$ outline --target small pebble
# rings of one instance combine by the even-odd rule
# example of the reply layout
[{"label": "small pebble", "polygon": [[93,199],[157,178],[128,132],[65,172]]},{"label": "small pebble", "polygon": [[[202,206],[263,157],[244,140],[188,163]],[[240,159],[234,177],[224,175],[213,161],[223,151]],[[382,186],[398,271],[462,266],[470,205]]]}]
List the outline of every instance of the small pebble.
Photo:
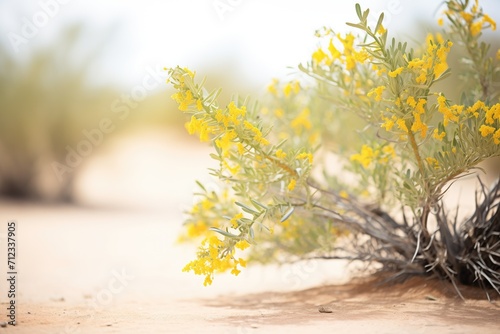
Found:
[{"label": "small pebble", "polygon": [[333,311],[330,307],[320,306],[318,310],[319,310],[320,313],[333,313]]}]

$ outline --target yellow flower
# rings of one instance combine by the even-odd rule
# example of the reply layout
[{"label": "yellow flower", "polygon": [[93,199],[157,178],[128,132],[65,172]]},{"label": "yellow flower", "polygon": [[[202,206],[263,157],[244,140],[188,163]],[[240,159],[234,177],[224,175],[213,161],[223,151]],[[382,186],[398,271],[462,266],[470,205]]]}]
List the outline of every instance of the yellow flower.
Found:
[{"label": "yellow flower", "polygon": [[255,140],[260,144],[264,146],[266,146],[270,144],[270,142],[265,138],[260,135],[256,135],[254,138],[254,140]]},{"label": "yellow flower", "polygon": [[496,23],[489,15],[485,14],[483,14],[483,22],[488,23],[491,25],[491,28],[494,32],[496,29]]},{"label": "yellow flower", "polygon": [[187,226],[187,236],[190,238],[195,238],[200,236],[204,234],[208,231],[208,227],[205,223],[201,221],[198,221],[193,223],[189,223]]},{"label": "yellow flower", "polygon": [[300,114],[291,121],[291,126],[295,131],[296,133],[300,133],[302,129],[307,129],[307,130],[312,128],[312,125],[309,119],[310,111],[308,107],[304,108]]},{"label": "yellow flower", "polygon": [[235,105],[234,101],[231,101],[228,106],[229,117],[229,121],[235,125],[238,125],[240,122],[240,118],[245,116],[246,114],[246,108],[247,107],[243,106],[239,108]]},{"label": "yellow flower", "polygon": [[287,188],[289,191],[293,191],[295,189],[296,185],[296,181],[295,179],[291,179],[291,180],[288,185]]},{"label": "yellow flower", "polygon": [[441,74],[445,72],[448,67],[447,60],[447,56],[450,51],[451,47],[454,44],[450,41],[446,42],[448,43],[444,43],[437,49],[436,54],[436,58],[434,66],[434,74],[435,78],[438,78]]},{"label": "yellow flower", "polygon": [[242,267],[246,267],[247,263],[244,259],[240,258],[238,260],[238,264]]},{"label": "yellow flower", "polygon": [[486,125],[483,124],[479,129],[480,132],[482,137],[487,137],[489,135],[494,133],[496,129],[494,127]]},{"label": "yellow flower", "polygon": [[269,141],[263,137],[263,136],[260,130],[248,121],[245,120],[244,123],[243,122],[245,128],[250,130],[253,132],[254,136],[254,138],[252,138],[260,144],[265,146],[268,145],[269,145]]},{"label": "yellow flower", "polygon": [[399,129],[403,130],[404,132],[408,133],[408,129],[406,123],[404,119],[398,119],[396,122],[397,126],[398,124]]},{"label": "yellow flower", "polygon": [[422,59],[418,58],[415,58],[408,62],[408,68],[411,69],[416,68],[420,68],[424,65],[424,61]]},{"label": "yellow flower", "polygon": [[467,113],[469,113],[473,114],[475,118],[479,118],[479,114],[478,110],[482,109],[483,111],[486,107],[483,101],[478,100],[471,106],[466,109]]},{"label": "yellow flower", "polygon": [[484,108],[483,106],[483,110],[485,110],[485,124],[491,125],[494,124],[495,120],[500,120],[500,104],[495,104],[489,108],[485,106]]},{"label": "yellow flower", "polygon": [[376,32],[376,33],[381,35],[385,33],[386,31],[386,30],[382,24],[381,23],[379,27]]},{"label": "yellow flower", "polygon": [[374,93],[375,95],[375,101],[381,101],[383,92],[386,88],[385,86],[378,86],[370,91],[367,95],[369,97],[371,97]]},{"label": "yellow flower", "polygon": [[194,78],[196,72],[192,72],[191,70],[186,67],[184,67],[183,70],[192,78]]},{"label": "yellow flower", "polygon": [[293,81],[288,83],[284,86],[283,90],[285,97],[287,97],[293,92],[294,94],[298,94],[300,91],[300,83],[296,80]]},{"label": "yellow flower", "polygon": [[200,130],[202,121],[198,120],[194,115],[192,116],[191,117],[190,122],[186,123],[186,126],[185,126],[189,134],[191,135],[195,133]]},{"label": "yellow flower", "polygon": [[443,36],[440,33],[436,33],[436,39],[439,44],[444,44],[444,40]]},{"label": "yellow flower", "polygon": [[395,70],[388,73],[389,76],[393,78],[397,77],[403,70],[403,67],[400,67],[396,69]]},{"label": "yellow flower", "polygon": [[418,101],[418,102],[415,107],[416,112],[420,113],[418,114],[423,114],[425,112],[424,105],[426,104],[427,100],[420,98]]},{"label": "yellow flower", "polygon": [[222,149],[222,152],[223,156],[227,156],[233,144],[233,140],[235,139],[237,135],[235,131],[234,130],[230,130],[226,132],[220,137],[220,138],[215,141],[215,143],[218,147]]},{"label": "yellow flower", "polygon": [[213,282],[212,276],[208,275],[205,277],[204,284],[203,282],[204,286],[206,286],[211,285]]},{"label": "yellow flower", "polygon": [[192,134],[199,133],[200,142],[201,141],[208,141],[210,140],[210,136],[209,136],[213,129],[208,127],[203,121],[198,119],[193,115],[191,118],[190,122],[186,123],[185,126],[189,134]]},{"label": "yellow flower", "polygon": [[434,67],[433,74],[434,72],[434,77],[437,78],[448,69],[448,67],[447,63],[437,63]]},{"label": "yellow flower", "polygon": [[238,220],[242,218],[243,218],[243,214],[241,213],[236,214],[232,219],[231,217],[230,224],[231,222],[231,227],[236,229],[238,226]]},{"label": "yellow flower", "polygon": [[197,99],[197,109],[198,111],[202,111],[203,109],[203,104],[201,99]]},{"label": "yellow flower", "polygon": [[444,22],[443,18],[439,18],[438,20],[438,24],[439,26],[443,26]]},{"label": "yellow flower", "polygon": [[416,106],[416,102],[413,96],[409,96],[407,99],[406,103],[410,106],[414,108]]},{"label": "yellow flower", "polygon": [[243,144],[242,143],[238,143],[237,146],[238,153],[239,155],[243,155],[245,152],[245,148]]},{"label": "yellow flower", "polygon": [[198,253],[198,258],[188,263],[181,271],[192,271],[197,275],[205,275],[204,285],[206,286],[211,284],[213,280],[213,275],[215,271],[223,272],[234,266],[234,262],[231,258],[231,254],[227,254],[224,258],[220,258],[219,253],[223,248],[224,243],[215,236],[210,236],[202,241],[202,243]]},{"label": "yellow flower", "polygon": [[[381,76],[382,74],[386,72],[386,68],[379,68],[377,65],[373,64],[372,66],[372,70],[376,71],[377,75],[377,76]],[[349,76],[348,78],[350,78]]]},{"label": "yellow flower", "polygon": [[321,64],[326,59],[327,61],[328,57],[324,51],[320,48],[318,48],[313,54],[312,56],[313,60],[316,64]]},{"label": "yellow flower", "polygon": [[465,12],[461,11],[463,12],[460,12],[460,14],[464,20],[468,23],[472,22],[473,18],[473,15],[469,13]]},{"label": "yellow flower", "polygon": [[273,95],[277,96],[277,86],[279,82],[279,80],[275,78],[273,78],[271,84],[270,83],[267,87],[267,91],[271,93]]},{"label": "yellow flower", "polygon": [[415,119],[412,125],[411,130],[413,132],[421,131],[420,132],[420,134],[422,138],[425,138],[426,137],[427,129],[428,128],[426,124],[421,121],[421,118],[419,113],[414,113],[414,117]]},{"label": "yellow flower", "polygon": [[476,36],[477,35],[481,32],[483,24],[483,22],[481,21],[476,21],[470,25],[470,31],[472,36]]},{"label": "yellow flower", "polygon": [[332,57],[332,59],[337,59],[341,57],[341,53],[339,52],[333,43],[333,39],[330,39],[330,40],[329,44],[328,49]]},{"label": "yellow flower", "polygon": [[440,141],[442,141],[446,135],[446,132],[444,131],[440,133],[438,129],[434,129],[432,137]]},{"label": "yellow flower", "polygon": [[312,164],[313,162],[313,155],[310,153],[299,153],[301,154],[297,155],[297,159],[308,159],[309,163]]},{"label": "yellow flower", "polygon": [[183,94],[182,92],[178,92],[172,95],[171,97],[179,104],[178,109],[182,111],[186,111],[191,104],[195,102],[194,101],[192,93],[189,89]]},{"label": "yellow flower", "polygon": [[427,157],[426,159],[427,163],[433,167],[434,169],[438,169],[440,168],[439,165],[439,161],[438,163],[437,159],[431,157]]},{"label": "yellow flower", "polygon": [[439,95],[437,99],[438,103],[438,111],[443,114],[443,125],[446,126],[448,125],[449,121],[456,122],[458,122],[459,118],[458,119],[458,114],[462,112],[463,106],[459,106],[455,105],[451,107],[447,107],[446,99],[443,95]]},{"label": "yellow flower", "polygon": [[496,130],[493,136],[494,142],[496,145],[500,145],[500,129],[499,129],[497,130]]},{"label": "yellow flower", "polygon": [[397,121],[397,117],[394,115],[393,114],[391,118],[383,117],[384,123],[382,123],[381,127],[385,128],[386,131],[390,131],[393,127],[395,124],[396,119]]},{"label": "yellow flower", "polygon": [[474,14],[478,12],[479,4],[479,0],[475,0],[475,2],[471,10],[472,13]]},{"label": "yellow flower", "polygon": [[[244,239],[242,239],[236,243],[235,246],[237,248],[241,250],[245,250],[246,248],[250,247],[250,244]],[[244,261],[245,265],[242,265],[243,267],[247,264]]]},{"label": "yellow flower", "polygon": [[292,90],[292,87],[290,83],[286,84],[283,88],[283,90],[285,97],[287,97],[291,94]]},{"label": "yellow flower", "polygon": [[420,84],[425,84],[425,83],[427,80],[427,71],[425,70],[421,70],[419,76],[416,78],[416,82]]},{"label": "yellow flower", "polygon": [[280,159],[285,159],[287,155],[282,149],[278,149],[275,154],[276,154],[276,156]]},{"label": "yellow flower", "polygon": [[375,153],[372,148],[367,145],[363,145],[360,153],[352,155],[350,158],[351,161],[358,162],[365,168],[368,168],[371,163],[375,157]]}]

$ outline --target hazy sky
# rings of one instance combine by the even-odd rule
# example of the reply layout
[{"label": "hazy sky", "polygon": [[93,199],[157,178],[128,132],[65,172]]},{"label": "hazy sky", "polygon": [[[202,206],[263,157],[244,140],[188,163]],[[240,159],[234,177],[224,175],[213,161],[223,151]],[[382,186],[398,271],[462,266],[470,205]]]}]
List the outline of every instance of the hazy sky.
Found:
[{"label": "hazy sky", "polygon": [[[411,1],[407,0],[362,1],[313,0],[309,1],[287,0],[122,0],[105,1],[89,0],[48,0],[30,1],[0,0],[0,27],[2,31],[0,39],[21,59],[28,57],[40,47],[57,37],[66,25],[80,21],[87,27],[85,36],[80,43],[82,53],[104,41],[98,69],[94,75],[96,80],[103,82],[116,82],[131,86],[144,75],[146,67],[159,65],[164,66],[186,65],[192,67],[215,66],[234,71],[243,79],[260,84],[275,76],[282,76],[288,73],[287,66],[294,66],[307,59],[317,43],[313,35],[316,28],[326,25],[340,31],[346,29],[345,22],[355,20],[354,4],[359,1],[364,9],[370,5],[373,21],[379,12],[386,11],[386,26],[389,30],[409,38],[413,36],[412,27],[424,19],[436,23],[440,1],[432,0]],[[498,1],[486,0],[481,2],[487,13],[500,22]],[[29,23],[39,25],[35,32],[14,47],[12,41],[13,33],[23,37]]]}]

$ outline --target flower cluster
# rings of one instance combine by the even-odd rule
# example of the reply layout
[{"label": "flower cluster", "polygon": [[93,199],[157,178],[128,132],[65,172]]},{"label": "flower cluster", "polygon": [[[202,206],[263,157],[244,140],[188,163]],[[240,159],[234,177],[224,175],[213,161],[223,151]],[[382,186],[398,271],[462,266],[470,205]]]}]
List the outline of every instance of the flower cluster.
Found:
[{"label": "flower cluster", "polygon": [[386,145],[382,147],[373,148],[367,145],[363,145],[360,153],[353,154],[350,158],[351,161],[356,162],[360,164],[365,168],[373,167],[376,164],[387,164],[391,160],[395,158],[395,151],[393,145]]},{"label": "flower cluster", "polygon": [[[474,37],[480,34],[483,29],[490,28],[496,31],[496,22],[488,15],[482,12],[481,8],[479,6],[479,1],[475,0],[474,6],[469,6],[469,1],[452,1],[448,2],[448,9],[443,12],[449,20],[468,30],[470,36]],[[444,20],[440,18],[437,23],[442,26],[444,24]]]},{"label": "flower cluster", "polygon": [[[500,73],[500,52],[494,58],[487,55],[488,47],[479,41],[482,29],[496,29],[496,24],[478,5],[467,0],[447,0],[444,14],[450,23],[444,32],[429,35],[419,48],[408,49],[407,44],[388,39],[389,33],[382,25],[383,14],[374,27],[369,25],[367,12],[356,6],[359,22],[347,24],[361,33],[338,34],[326,27],[318,31],[319,46],[313,51],[308,63],[299,65],[300,70],[315,80],[316,86],[309,87],[299,80],[284,82],[275,79],[268,85],[263,107],[248,100],[234,100],[221,109],[217,100],[219,91],[208,92],[195,79],[195,73],[179,67],[169,70],[170,80],[177,92],[172,96],[181,110],[192,116],[186,127],[189,133],[211,143],[215,150],[212,157],[219,162],[219,168],[211,171],[223,184],[223,194],[204,191],[202,198],[189,213],[186,238],[204,238],[196,259],[183,269],[205,276],[205,284],[211,284],[215,272],[229,271],[237,275],[246,262],[236,255],[236,250],[252,246],[250,256],[261,260],[282,259],[283,255],[328,254],[335,248],[331,245],[346,232],[336,224],[339,220],[350,223],[373,207],[377,215],[399,208],[412,213],[424,239],[433,234],[426,226],[430,214],[443,195],[447,184],[469,171],[483,160],[500,155],[500,112],[499,93],[494,88],[495,75]],[[453,45],[463,45],[466,53],[463,57],[464,89],[459,103],[454,103],[453,93],[435,85],[439,81],[444,81],[451,75],[447,56],[457,48]],[[313,173],[312,166],[332,159],[333,154],[336,164],[326,164],[323,173]],[[388,220],[392,227],[397,226],[395,220]],[[343,173],[338,177],[331,171]]]},{"label": "flower cluster", "polygon": [[[231,273],[236,274],[240,272],[235,265],[244,263],[234,258],[235,248],[241,248],[243,240],[248,245],[254,243],[254,225],[273,225],[284,217],[288,218],[293,208],[286,199],[306,191],[306,182],[313,164],[313,148],[311,144],[314,139],[308,108],[304,103],[299,103],[300,83],[296,80],[279,87],[278,81],[274,81],[267,89],[275,99],[286,99],[287,112],[282,109],[281,119],[295,131],[291,136],[269,136],[270,126],[261,121],[256,109],[248,109],[248,102],[232,101],[224,108],[220,108],[217,102],[218,90],[208,94],[202,84],[197,83],[195,73],[185,68],[177,67],[169,70],[169,81],[178,91],[171,97],[179,104],[179,109],[191,115],[190,121],[185,125],[188,132],[199,136],[200,141],[210,141],[217,153],[211,156],[221,164],[219,170],[213,170],[213,174],[222,180],[223,193],[209,192],[200,184],[203,191],[201,200],[188,212],[186,223],[187,234],[181,237],[181,241],[191,238],[206,237],[199,250],[197,259],[189,263],[184,269],[206,277],[205,284],[211,284],[214,272],[222,272],[232,268]],[[308,143],[298,150],[286,141]],[[225,238],[221,241],[215,237],[214,232]],[[276,146],[271,141],[280,141]]]},{"label": "flower cluster", "polygon": [[320,47],[313,53],[312,58],[315,65],[318,66],[325,65],[329,67],[335,62],[344,66],[348,70],[353,69],[357,63],[363,63],[369,56],[367,52],[362,48],[355,48],[355,37],[353,34],[349,33],[342,37],[341,34],[334,34],[332,30],[325,28],[323,33],[319,31],[317,32],[317,36],[329,36],[329,43],[325,51],[324,48]]},{"label": "flower cluster", "polygon": [[243,258],[234,259],[234,247],[243,250],[249,246],[248,242],[243,240],[236,242],[228,251],[228,248],[217,236],[213,235],[202,241],[197,258],[186,265],[183,269],[183,271],[193,271],[196,275],[205,275],[204,286],[212,284],[214,273],[227,271],[231,268],[231,274],[237,275],[241,272],[238,268],[238,264],[241,267],[246,267],[246,262]]}]

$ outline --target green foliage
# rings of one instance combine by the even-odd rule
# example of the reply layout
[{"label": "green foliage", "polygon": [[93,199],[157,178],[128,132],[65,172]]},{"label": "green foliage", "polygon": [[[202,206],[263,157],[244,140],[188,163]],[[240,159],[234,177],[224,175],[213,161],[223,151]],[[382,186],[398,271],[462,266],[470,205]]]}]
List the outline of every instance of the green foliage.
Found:
[{"label": "green foliage", "polygon": [[[299,66],[300,70],[315,79],[315,85],[307,88],[295,80],[282,86],[275,80],[268,88],[271,99],[265,99],[265,108],[259,108],[247,100],[236,99],[223,109],[217,105],[217,91],[207,93],[191,71],[177,67],[169,70],[171,81],[178,92],[174,96],[181,110],[192,115],[187,127],[189,132],[199,134],[201,140],[211,142],[217,152],[211,156],[220,162],[220,168],[211,172],[223,183],[234,203],[226,223],[211,229],[224,239],[204,261],[214,261],[224,254],[234,254],[234,242],[244,240],[253,246],[253,258],[280,259],[282,254],[331,258],[346,258],[380,262],[385,269],[409,273],[431,272],[454,280],[453,264],[441,257],[447,246],[439,235],[444,232],[446,223],[434,228],[430,222],[443,219],[435,214],[443,207],[440,201],[450,182],[468,173],[484,159],[500,155],[500,105],[497,91],[491,87],[500,69],[499,60],[487,56],[488,46],[479,41],[482,29],[496,28],[495,22],[476,4],[470,6],[468,1],[449,0],[443,13],[451,24],[445,33],[428,36],[421,50],[408,49],[407,43],[396,41],[383,26],[383,14],[375,26],[368,26],[369,11],[356,6],[359,22],[347,24],[360,34],[338,34],[329,28],[318,29],[319,46],[307,63]],[[465,45],[468,52],[463,61],[468,66],[461,74],[474,86],[463,92],[460,103],[454,103],[434,88],[437,81],[445,82],[450,72],[446,59],[455,43]],[[329,166],[316,166],[327,151],[332,151],[344,171],[333,176]],[[329,140],[355,133],[361,140],[357,153],[348,141],[342,146],[331,145]],[[213,223],[192,210],[187,225],[192,231],[192,222],[209,226]],[[338,252],[335,241],[342,236],[349,245]],[[346,115],[357,115],[361,121],[345,125]],[[217,210],[215,205],[209,210],[222,218],[226,213]],[[202,272],[211,283],[214,271],[206,270]],[[312,171],[313,155],[316,171],[323,168],[323,177]],[[185,269],[197,272],[190,263]],[[340,134],[331,135],[333,128]],[[325,145],[319,150],[318,143]],[[204,233],[189,235],[195,237]]]}]

